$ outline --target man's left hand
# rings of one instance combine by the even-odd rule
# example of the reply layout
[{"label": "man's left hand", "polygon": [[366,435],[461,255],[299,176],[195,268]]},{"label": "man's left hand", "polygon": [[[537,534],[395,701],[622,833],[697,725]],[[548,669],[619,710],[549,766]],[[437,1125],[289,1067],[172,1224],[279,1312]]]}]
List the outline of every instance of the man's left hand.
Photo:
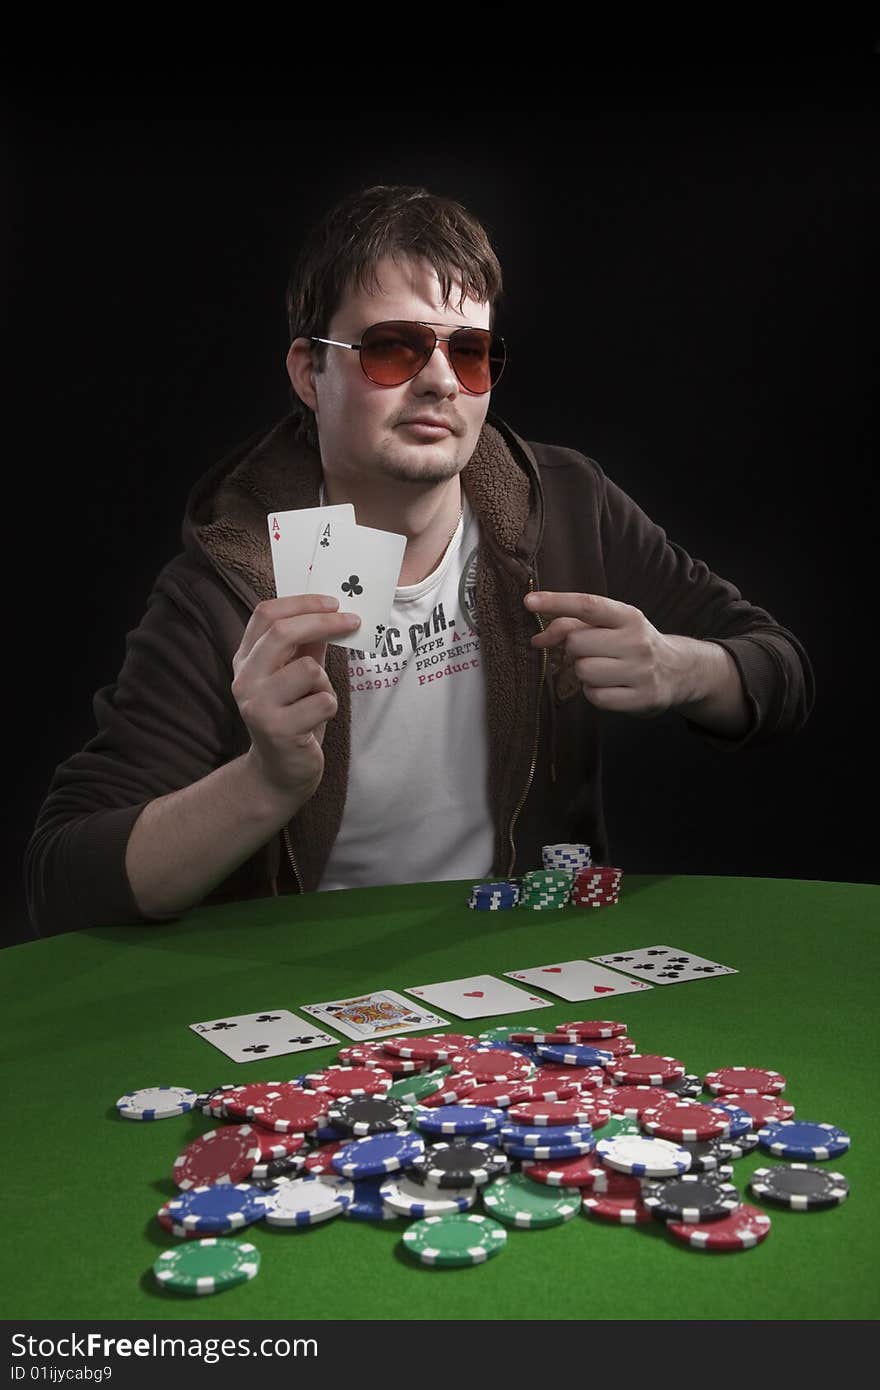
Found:
[{"label": "man's left hand", "polygon": [[525,606],[550,622],[543,632],[531,638],[533,647],[564,646],[587,700],[599,709],[624,712],[647,718],[656,716],[689,699],[689,664],[679,639],[661,634],[636,607],[600,595],[538,591],[524,597]]}]

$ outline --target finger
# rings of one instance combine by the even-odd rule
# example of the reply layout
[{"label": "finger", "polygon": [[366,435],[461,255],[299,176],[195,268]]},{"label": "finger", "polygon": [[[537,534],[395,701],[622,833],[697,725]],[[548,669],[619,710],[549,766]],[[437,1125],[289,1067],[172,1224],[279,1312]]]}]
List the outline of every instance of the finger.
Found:
[{"label": "finger", "polygon": [[324,611],[278,620],[261,635],[253,647],[248,659],[255,675],[268,675],[289,663],[294,655],[299,654],[302,647],[312,645],[324,646],[335,637],[353,633],[360,624],[360,617],[342,612],[328,612]]},{"label": "finger", "polygon": [[573,666],[574,671],[582,687],[593,689],[609,688],[628,689],[634,688],[635,672],[620,660],[597,657],[589,657],[576,660]]},{"label": "finger", "polygon": [[644,712],[642,702],[637,691],[630,687],[612,686],[582,687],[585,698],[595,707],[603,711],[636,714]]},{"label": "finger", "polygon": [[338,600],[332,596],[316,594],[308,594],[264,600],[255,607],[245,629],[239,651],[242,659],[249,655],[259,638],[278,620],[307,614],[334,611],[338,609]]},{"label": "finger", "polygon": [[594,626],[607,627],[620,627],[632,621],[633,615],[638,611],[631,606],[600,595],[549,591],[536,591],[525,596],[524,603],[530,610],[543,615],[572,617]]},{"label": "finger", "polygon": [[570,618],[554,618],[544,630],[534,635],[531,639],[531,645],[535,647],[549,647],[558,646],[572,634],[580,630],[588,631],[578,619]]}]

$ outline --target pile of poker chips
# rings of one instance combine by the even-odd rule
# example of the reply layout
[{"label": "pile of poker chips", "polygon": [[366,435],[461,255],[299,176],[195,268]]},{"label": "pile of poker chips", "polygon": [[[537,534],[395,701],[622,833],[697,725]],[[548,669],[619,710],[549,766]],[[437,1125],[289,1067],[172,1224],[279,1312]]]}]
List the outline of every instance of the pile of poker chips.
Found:
[{"label": "pile of poker chips", "polygon": [[703,1252],[751,1249],[770,1234],[771,1218],[743,1200],[733,1180],[735,1162],[760,1147],[773,1156],[800,1161],[757,1169],[747,1183],[755,1198],[803,1212],[840,1204],[849,1194],[846,1177],[814,1166],[849,1149],[849,1135],[829,1123],[795,1120],[784,1077],[769,1068],[721,1067],[700,1078],[675,1057],[638,1053],[622,1022],[583,1019],[559,1025],[553,1033],[499,1026],[476,1036],[451,1032],[360,1043],[340,1049],[337,1064],[289,1081],[223,1085],[199,1096],[182,1088],[164,1087],[125,1096],[117,1103],[120,1116],[145,1119],[197,1111],[222,1123],[189,1143],[172,1163],[172,1176],[180,1194],[162,1205],[156,1220],[180,1244],[160,1254],[152,1269],[162,1288],[188,1295],[214,1292],[254,1278],[261,1267],[258,1249],[227,1237],[258,1222],[293,1231],[338,1217],[375,1221],[408,1218],[402,1247],[427,1268],[480,1264],[506,1248],[509,1229],[535,1230],[565,1223],[581,1213],[595,1220],[637,1226],[660,1220],[669,1236]]},{"label": "pile of poker chips", "polygon": [[501,910],[507,908],[520,907],[538,911],[560,909],[570,905],[580,907],[599,907],[618,903],[623,870],[614,867],[592,865],[590,846],[581,844],[555,844],[542,847],[543,869],[527,871],[519,880],[501,880],[473,885],[468,902],[470,908],[476,910]]}]

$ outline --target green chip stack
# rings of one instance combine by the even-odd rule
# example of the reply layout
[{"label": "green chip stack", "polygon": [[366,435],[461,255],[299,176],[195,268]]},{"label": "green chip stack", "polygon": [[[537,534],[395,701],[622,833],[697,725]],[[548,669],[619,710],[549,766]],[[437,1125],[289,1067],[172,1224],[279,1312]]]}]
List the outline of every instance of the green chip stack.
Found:
[{"label": "green chip stack", "polygon": [[573,884],[573,874],[565,870],[534,870],[524,874],[521,881],[520,907],[541,910],[560,909],[568,906]]}]

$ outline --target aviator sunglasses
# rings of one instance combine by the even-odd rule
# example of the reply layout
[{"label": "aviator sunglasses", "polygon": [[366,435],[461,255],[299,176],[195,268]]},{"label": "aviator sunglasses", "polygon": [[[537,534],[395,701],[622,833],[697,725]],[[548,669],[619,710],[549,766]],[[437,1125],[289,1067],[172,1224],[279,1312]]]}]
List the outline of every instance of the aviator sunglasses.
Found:
[{"label": "aviator sunglasses", "polygon": [[461,385],[472,394],[484,394],[498,383],[507,360],[505,340],[490,330],[471,328],[457,328],[446,338],[440,338],[428,324],[410,321],[387,321],[372,325],[362,332],[361,343],[348,343],[311,336],[310,341],[359,351],[361,368],[370,381],[381,386],[397,386],[411,380],[425,367],[439,342],[447,343],[449,360]]}]

